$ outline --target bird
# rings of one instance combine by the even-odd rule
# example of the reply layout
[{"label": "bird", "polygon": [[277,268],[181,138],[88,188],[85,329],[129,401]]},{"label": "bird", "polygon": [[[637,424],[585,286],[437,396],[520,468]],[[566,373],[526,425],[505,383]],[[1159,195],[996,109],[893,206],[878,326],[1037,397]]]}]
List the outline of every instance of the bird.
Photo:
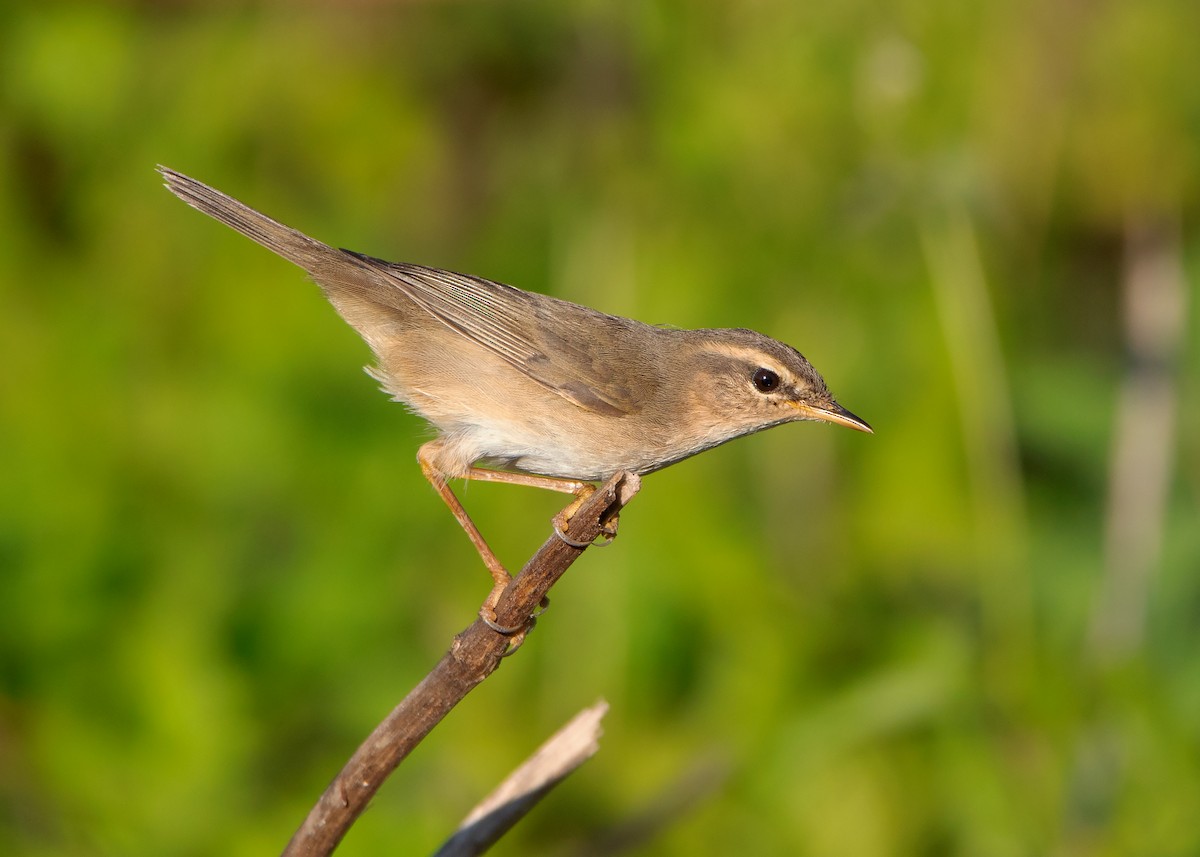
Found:
[{"label": "bird", "polygon": [[[837,403],[820,374],[797,349],[756,331],[740,328],[683,329],[649,324],[478,277],[415,264],[390,262],[320,242],[181,172],[159,165],[166,187],[184,202],[303,269],[372,351],[376,363],[367,369],[387,394],[430,423],[437,435],[417,450],[420,468],[474,545],[495,582],[481,614],[496,630],[513,633],[488,618],[511,577],[450,488],[452,478],[532,486],[576,495],[575,507],[600,483],[623,471],[643,476],[739,437],[796,421],[821,421],[872,434],[871,425]],[[558,536],[575,545],[566,532],[556,523]]]}]

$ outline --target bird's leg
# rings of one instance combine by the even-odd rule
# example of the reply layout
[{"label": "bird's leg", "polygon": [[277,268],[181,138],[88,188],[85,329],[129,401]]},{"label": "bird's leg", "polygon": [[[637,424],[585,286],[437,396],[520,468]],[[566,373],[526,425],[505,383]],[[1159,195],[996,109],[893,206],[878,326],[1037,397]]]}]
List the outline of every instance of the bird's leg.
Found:
[{"label": "bird's leg", "polygon": [[[476,549],[494,580],[494,585],[479,613],[483,621],[495,630],[503,634],[524,636],[531,624],[517,627],[508,627],[497,624],[495,608],[501,595],[513,578],[496,556],[450,487],[445,474],[433,463],[433,455],[436,451],[435,441],[419,448],[418,458],[423,474],[437,492]],[[564,534],[570,518],[595,490],[595,486],[587,482],[470,467],[463,475],[464,479],[522,485],[573,494],[576,498],[554,518],[555,533],[564,541],[574,546],[585,548],[587,544],[571,540]],[[610,541],[615,532],[616,518],[611,523]],[[543,610],[548,604],[548,599],[543,599]]]},{"label": "bird's leg", "polygon": [[596,490],[594,485],[588,482],[481,468],[471,467],[464,478],[470,479],[528,486],[575,495],[575,499],[554,518],[555,533],[566,543],[575,547],[586,547],[590,545],[605,546],[615,538],[618,521],[617,515],[604,524],[604,532],[605,540],[596,542],[581,542],[572,539],[566,534],[570,520],[578,509]]},{"label": "bird's leg", "polygon": [[445,503],[476,549],[494,580],[494,585],[479,613],[484,622],[498,632],[509,635],[524,631],[522,627],[507,628],[496,623],[495,606],[504,590],[513,578],[495,555],[461,503],[451,490],[445,476],[431,463],[426,446],[418,451],[418,459],[423,473]]}]

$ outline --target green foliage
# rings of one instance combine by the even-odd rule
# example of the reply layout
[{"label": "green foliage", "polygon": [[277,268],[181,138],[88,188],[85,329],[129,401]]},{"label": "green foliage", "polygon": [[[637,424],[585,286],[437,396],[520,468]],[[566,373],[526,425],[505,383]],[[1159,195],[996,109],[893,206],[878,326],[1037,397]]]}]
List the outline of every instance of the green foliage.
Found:
[{"label": "green foliage", "polygon": [[[1174,477],[1139,643],[1117,661],[1095,657],[1088,637],[1104,574],[1109,455],[1123,355],[1119,290],[1127,224],[1140,218],[1181,218],[1185,264],[1195,282],[1200,204],[1200,5],[1160,0],[1132,4],[537,2],[393,4],[20,4],[0,14],[0,678],[0,851],[7,854],[260,854],[279,849],[343,760],[471,618],[490,582],[413,459],[426,430],[358,373],[367,351],[296,270],[184,207],[159,186],[155,163],[177,167],[325,240],[375,255],[468,271],[656,323],[755,327],[801,347],[844,403],[877,426],[874,438],[807,425],[758,434],[648,478],[613,549],[589,552],[564,580],[534,636],[397,772],[339,854],[429,852],[476,800],[571,714],[602,695],[613,703],[601,752],[504,841],[497,854],[562,853],[696,791],[640,853],[1185,855],[1200,852],[1200,673],[1195,666],[1200,596],[1200,355],[1190,340],[1180,360]],[[559,499],[505,486],[470,485],[465,503],[514,566],[544,538]]]}]

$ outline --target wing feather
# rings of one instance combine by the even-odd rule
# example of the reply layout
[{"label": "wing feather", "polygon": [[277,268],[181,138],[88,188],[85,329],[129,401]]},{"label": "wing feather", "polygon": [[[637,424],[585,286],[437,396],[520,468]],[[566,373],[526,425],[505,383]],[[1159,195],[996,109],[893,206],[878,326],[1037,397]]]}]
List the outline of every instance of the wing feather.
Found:
[{"label": "wing feather", "polygon": [[626,387],[615,382],[621,375],[611,363],[612,350],[602,346],[597,357],[596,343],[577,342],[550,327],[549,304],[558,315],[586,314],[590,320],[601,320],[600,330],[612,325],[622,327],[631,323],[572,303],[522,291],[490,280],[417,265],[391,263],[358,254],[352,254],[385,276],[403,295],[452,330],[496,354],[531,379],[586,410],[618,417],[638,410],[642,402]]}]

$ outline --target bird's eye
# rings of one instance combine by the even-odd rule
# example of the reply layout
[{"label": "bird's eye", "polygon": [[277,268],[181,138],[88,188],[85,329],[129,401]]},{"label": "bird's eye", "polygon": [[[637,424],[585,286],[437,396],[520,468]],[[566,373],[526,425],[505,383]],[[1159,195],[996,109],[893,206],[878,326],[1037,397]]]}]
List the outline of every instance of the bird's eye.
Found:
[{"label": "bird's eye", "polygon": [[752,382],[756,389],[763,393],[768,393],[777,389],[780,383],[779,375],[773,371],[765,368],[758,368],[755,372],[752,378]]}]

